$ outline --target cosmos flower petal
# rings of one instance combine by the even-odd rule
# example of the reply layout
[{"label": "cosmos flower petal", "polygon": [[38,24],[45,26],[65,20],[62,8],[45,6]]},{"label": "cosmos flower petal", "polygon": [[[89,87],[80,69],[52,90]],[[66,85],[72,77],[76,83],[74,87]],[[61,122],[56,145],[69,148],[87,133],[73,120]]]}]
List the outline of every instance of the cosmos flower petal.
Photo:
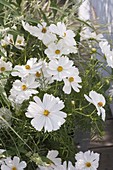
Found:
[{"label": "cosmos flower petal", "polygon": [[14,156],[13,161],[14,165],[17,166],[18,166],[19,162],[20,162],[20,158],[16,156]]},{"label": "cosmos flower petal", "polygon": [[40,99],[39,97],[35,96],[33,98],[36,103],[43,108],[43,104]]},{"label": "cosmos flower petal", "polygon": [[18,168],[22,169],[26,167],[27,165],[25,161],[24,161],[20,162],[20,164],[18,166]]},{"label": "cosmos flower petal", "polygon": [[105,121],[105,115],[106,117],[105,110],[105,109],[101,107],[100,109],[101,111],[102,120]]},{"label": "cosmos flower petal", "polygon": [[69,85],[70,86],[66,85],[65,85],[63,86],[63,90],[66,94],[70,94],[71,92],[71,86]]},{"label": "cosmos flower petal", "polygon": [[53,129],[52,122],[51,122],[49,117],[47,117],[45,123],[45,133],[46,131],[51,132]]},{"label": "cosmos flower petal", "polygon": [[2,165],[1,168],[1,170],[11,170],[10,167],[6,166],[7,165]]},{"label": "cosmos flower petal", "polygon": [[40,115],[41,116],[38,116],[31,120],[31,124],[36,130],[41,131],[43,127],[44,125],[45,127],[45,122],[46,120],[44,116]]},{"label": "cosmos flower petal", "polygon": [[[81,88],[80,84],[77,88],[77,84],[73,83],[71,83],[71,85],[74,90],[74,91],[79,92],[80,90],[78,89]],[[79,87],[80,88],[78,88],[78,87]]]},{"label": "cosmos flower petal", "polygon": [[84,96],[88,102],[92,103],[91,97],[90,99],[87,95],[85,95],[84,93]]}]

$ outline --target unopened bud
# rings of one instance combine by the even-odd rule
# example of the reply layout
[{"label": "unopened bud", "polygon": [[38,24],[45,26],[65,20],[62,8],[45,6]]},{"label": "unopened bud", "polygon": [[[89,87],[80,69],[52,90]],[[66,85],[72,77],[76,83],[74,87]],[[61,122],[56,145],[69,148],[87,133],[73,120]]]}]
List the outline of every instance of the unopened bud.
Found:
[{"label": "unopened bud", "polygon": [[107,81],[105,81],[108,86],[109,84],[110,83],[108,79],[105,80]]},{"label": "unopened bud", "polygon": [[73,99],[71,102],[72,105],[75,105],[75,101]]},{"label": "unopened bud", "polygon": [[96,53],[97,52],[96,48],[92,48],[91,51],[92,53]]},{"label": "unopened bud", "polygon": [[113,99],[112,96],[108,96],[110,97],[108,98],[111,103]]}]

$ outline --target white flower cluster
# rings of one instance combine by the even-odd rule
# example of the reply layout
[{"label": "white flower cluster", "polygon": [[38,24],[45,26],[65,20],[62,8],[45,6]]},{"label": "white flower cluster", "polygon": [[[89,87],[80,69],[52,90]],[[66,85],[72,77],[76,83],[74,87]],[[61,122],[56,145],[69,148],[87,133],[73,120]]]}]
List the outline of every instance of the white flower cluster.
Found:
[{"label": "white flower cluster", "polygon": [[[81,79],[79,75],[79,70],[74,65],[73,61],[68,58],[67,56],[63,56],[63,54],[67,55],[68,54],[77,52],[76,42],[73,37],[75,36],[74,32],[70,30],[66,30],[65,24],[60,22],[56,24],[58,25],[51,24],[48,28],[46,23],[38,24],[37,28],[36,26],[31,26],[27,23],[22,22],[24,29],[30,32],[34,36],[38,37],[38,39],[42,41],[47,47],[45,50],[45,54],[46,54],[50,62],[41,59],[37,62],[37,58],[31,58],[27,61],[25,65],[16,65],[12,69],[12,62],[6,62],[2,59],[0,59],[0,73],[4,73],[7,71],[12,71],[11,75],[17,79],[13,83],[10,92],[9,100],[14,104],[22,104],[25,100],[29,100],[30,97],[35,94],[38,94],[38,88],[45,89],[49,85],[55,81],[64,81],[63,91],[67,94],[71,93],[72,87],[74,91],[79,92],[81,87],[80,82],[81,84]],[[58,130],[65,121],[67,114],[60,110],[64,108],[64,104],[57,96],[56,99],[53,95],[45,94],[43,98],[43,103],[37,96],[33,97],[35,102],[30,102],[26,116],[30,118],[33,118],[31,122],[32,125],[36,130],[41,131],[44,127],[44,130],[49,132],[53,131]],[[1,41],[1,46],[6,47],[7,45],[14,46],[20,49],[22,49],[26,44],[23,36],[18,35],[16,40],[14,43],[13,35],[7,34]]]},{"label": "white flower cluster", "polygon": [[[9,98],[13,102],[19,104],[23,104],[23,101],[27,100],[33,95],[38,93],[38,88],[46,88],[47,86],[55,81],[64,81],[63,92],[70,95],[72,89],[77,92],[80,92],[79,88],[83,87],[78,84],[82,81],[79,75],[79,70],[74,65],[73,61],[68,58],[67,56],[63,56],[64,54],[67,55],[71,53],[77,53],[76,41],[74,39],[75,33],[71,30],[66,30],[65,24],[60,22],[56,25],[52,24],[48,27],[46,23],[38,24],[38,26],[32,26],[22,21],[24,29],[34,36],[38,37],[38,39],[42,41],[47,47],[45,50],[45,54],[48,56],[49,62],[42,60],[37,61],[37,58],[31,58],[27,61],[25,65],[15,65],[11,74],[13,76],[19,77],[19,79],[16,79],[13,83]],[[54,131],[59,129],[61,125],[65,122],[66,114],[60,110],[64,108],[63,102],[59,98],[55,98],[53,95],[45,94],[43,98],[43,103],[37,96],[33,97],[35,102],[30,102],[26,116],[30,118],[33,118],[31,122],[32,126],[37,130],[40,131],[44,128],[46,133],[46,131],[50,132],[54,130]],[[12,42],[13,44],[13,39]]]},{"label": "white flower cluster", "polygon": [[3,39],[1,39],[0,43],[1,47],[5,48],[7,45],[12,45],[16,47],[17,48],[22,50],[25,46],[26,45],[24,37],[19,35],[16,37],[16,41],[14,43],[14,39],[12,34],[7,34],[9,35],[5,35]]},{"label": "white flower cluster", "polygon": [[48,64],[47,62],[47,67],[49,67],[45,70],[48,75],[48,77],[54,81],[54,80],[61,81],[63,80],[64,81],[64,85],[63,90],[65,93],[70,94],[71,92],[71,87],[77,92],[79,92],[79,88],[81,88],[81,87],[78,83],[82,82],[81,81],[81,78],[79,77],[79,73],[78,69],[74,66],[73,65],[73,61],[68,59],[68,57],[62,55],[67,55],[71,53],[76,53],[77,51],[76,42],[74,39],[75,35],[73,31],[71,30],[66,30],[66,27],[64,23],[58,22],[57,25],[53,24],[52,23],[49,27],[45,22],[41,24],[38,24],[37,28],[36,26],[32,26],[22,21],[23,26],[25,30],[26,30],[32,35],[38,37],[38,39],[42,41],[47,47],[47,49],[45,49],[45,53],[49,59],[50,60]]},{"label": "white flower cluster", "polygon": [[48,163],[43,166],[40,166],[36,169],[39,170],[97,170],[97,169],[99,165],[99,156],[101,156],[97,153],[92,152],[94,151],[89,151],[89,150],[84,153],[82,152],[80,152],[75,155],[75,159],[76,159],[75,165],[71,165],[73,164],[69,161],[68,162],[64,161],[65,162],[61,163],[61,159],[57,157],[58,155],[58,151],[54,150],[50,151],[49,151],[47,155],[47,158],[50,159],[50,163]]},{"label": "white flower cluster", "polygon": [[60,22],[57,23],[57,25],[53,24],[52,24],[49,26],[47,26],[47,23],[43,22],[42,23],[37,25],[38,26],[32,26],[27,23],[26,23],[23,21],[22,20],[23,28],[27,31],[32,35],[36,37],[40,40],[48,47],[45,51],[45,55],[46,53],[49,59],[58,58],[62,55],[73,53],[77,53],[76,41],[74,39],[75,35],[73,31],[71,30],[67,30],[65,24]]},{"label": "white flower cluster", "polygon": [[[25,100],[29,100],[31,96],[39,93],[37,89],[44,89],[46,88],[55,81],[63,81],[64,83],[63,89],[64,93],[69,94],[71,93],[72,89],[76,92],[79,92],[82,87],[79,83],[83,82],[82,81],[79,75],[79,69],[74,66],[74,62],[67,57],[62,54],[68,54],[72,52],[77,52],[76,43],[74,39],[75,33],[70,30],[66,30],[65,24],[60,22],[56,24],[58,25],[51,24],[48,28],[46,23],[38,24],[38,26],[32,26],[27,23],[22,22],[24,29],[30,32],[34,36],[38,37],[38,39],[42,41],[47,47],[45,50],[45,53],[50,61],[46,62],[46,60],[39,59],[41,60],[37,61],[37,58],[31,58],[27,61],[25,65],[15,65],[12,70],[12,62],[6,62],[0,59],[0,72],[2,73],[6,71],[12,71],[11,74],[14,77],[20,77],[14,81],[10,90],[10,94],[9,98],[12,103],[17,104],[22,104]],[[34,96],[34,102],[30,102],[26,115],[28,118],[32,118],[31,123],[36,130],[41,131],[44,127],[44,131],[52,132],[53,131],[58,130],[65,121],[67,114],[60,110],[64,109],[64,104],[57,96],[56,98],[52,95],[44,94],[42,103],[39,97]],[[105,104],[105,100],[103,96],[92,91],[90,95],[91,99],[85,95],[85,97],[88,101],[96,106],[98,112],[96,113],[100,116],[101,115],[103,120],[105,120],[105,110],[102,108]],[[8,36],[4,38],[4,42],[10,43],[14,44],[13,37],[8,34]],[[25,45],[24,38],[18,36],[16,42],[20,38],[21,42]],[[1,41],[2,45],[4,43]],[[97,95],[97,97],[94,96]]]},{"label": "white flower cluster", "polygon": [[7,71],[12,71],[12,63],[10,62],[6,62],[1,59],[0,60],[0,73],[9,72]]},{"label": "white flower cluster", "polygon": [[73,52],[77,53],[76,42],[74,39],[74,35],[75,36],[74,32],[70,30],[66,30],[66,28],[65,24],[60,22],[56,24],[58,25],[51,24],[48,28],[46,23],[38,24],[38,26],[32,26],[22,21],[23,26],[25,30],[29,31],[31,35],[38,37],[38,39],[42,41],[48,48],[45,50],[45,54],[46,54],[50,61],[47,63],[46,61],[40,60],[39,59],[38,63],[36,58],[30,58],[25,65],[19,66],[21,65],[16,65],[13,69],[12,76],[17,76],[21,78],[21,80],[17,80],[13,83],[13,87],[10,91],[11,94],[9,98],[13,101],[20,104],[34,94],[38,93],[39,92],[35,89],[38,88],[46,88],[48,84],[49,84],[53,83],[56,79],[56,81],[64,81],[64,85],[63,90],[65,93],[70,94],[71,92],[71,87],[72,87],[74,91],[79,92],[81,87],[82,86],[78,84],[81,83],[81,77],[80,79],[78,68],[72,65],[74,64],[72,60],[71,60],[66,56],[61,56],[64,54],[68,54]]},{"label": "white flower cluster", "polygon": [[[99,165],[99,159],[100,155],[98,153],[94,153],[94,152],[89,150],[84,153],[80,151],[80,152],[75,155],[75,159],[76,159],[75,165],[71,165],[73,164],[69,161],[68,162],[64,161],[63,164],[61,158],[57,157],[59,153],[58,152],[57,150],[52,150],[48,152],[47,156],[46,156],[49,161],[48,163],[44,162],[43,165],[39,165],[37,169],[35,170],[97,170],[97,169]],[[20,158],[16,156],[12,157],[14,158],[9,157],[2,159],[0,163],[1,165],[1,170],[22,170],[26,168],[27,166],[26,162],[25,161],[21,161],[20,163]],[[0,154],[4,154],[2,153],[6,150],[0,149]]]},{"label": "white flower cluster", "polygon": [[16,47],[17,49],[22,50],[24,49],[25,45],[26,45],[25,40],[23,36],[17,35],[16,39],[14,42],[14,38],[12,34],[6,34],[6,32],[3,39],[1,39],[0,44],[0,50],[5,57],[7,57],[7,49],[6,51],[7,46],[10,46],[10,48]]}]

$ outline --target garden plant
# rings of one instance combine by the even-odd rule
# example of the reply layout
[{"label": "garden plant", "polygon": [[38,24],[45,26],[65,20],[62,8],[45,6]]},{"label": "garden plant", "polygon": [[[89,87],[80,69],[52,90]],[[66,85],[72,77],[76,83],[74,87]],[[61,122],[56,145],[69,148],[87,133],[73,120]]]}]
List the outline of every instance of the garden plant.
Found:
[{"label": "garden plant", "polygon": [[[89,20],[85,21],[79,18],[78,11],[81,2],[73,0],[62,1],[52,0],[0,0],[0,164],[1,170],[49,170],[97,170],[99,166],[100,154],[89,150],[83,152],[78,149],[75,137],[78,132],[90,132],[90,138],[95,136],[102,137],[106,118],[106,113],[109,112],[109,104],[112,98],[113,91],[111,88],[108,94],[105,93],[110,84],[111,76],[107,77],[103,77],[101,73],[109,67],[113,68],[112,51],[109,44],[100,31]],[[103,58],[106,62],[106,64],[102,62]],[[97,59],[98,55],[102,60]]]}]

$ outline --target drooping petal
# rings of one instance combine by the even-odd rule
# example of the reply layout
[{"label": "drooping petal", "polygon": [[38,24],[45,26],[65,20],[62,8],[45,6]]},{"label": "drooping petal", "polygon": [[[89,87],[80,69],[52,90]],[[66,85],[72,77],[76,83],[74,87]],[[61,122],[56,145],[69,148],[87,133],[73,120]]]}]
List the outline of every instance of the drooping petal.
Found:
[{"label": "drooping petal", "polygon": [[92,103],[91,97],[90,99],[85,93],[84,96],[88,102]]},{"label": "drooping petal", "polygon": [[67,94],[70,94],[71,92],[71,85],[66,85],[66,83],[63,87],[63,91]]},{"label": "drooping petal", "polygon": [[101,111],[101,116],[103,121],[105,121],[105,115],[106,117],[105,110],[105,109],[101,107],[100,109]]}]

